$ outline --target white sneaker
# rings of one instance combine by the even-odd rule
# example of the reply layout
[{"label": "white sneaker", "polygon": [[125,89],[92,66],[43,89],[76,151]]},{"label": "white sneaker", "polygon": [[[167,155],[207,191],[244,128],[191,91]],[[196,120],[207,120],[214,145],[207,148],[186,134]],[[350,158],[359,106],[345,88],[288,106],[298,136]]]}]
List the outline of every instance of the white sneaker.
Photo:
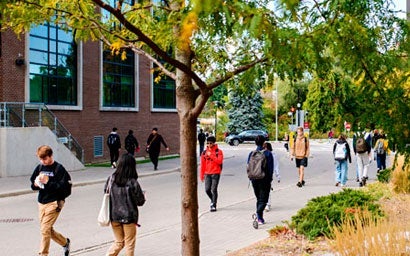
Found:
[{"label": "white sneaker", "polygon": [[267,212],[269,212],[271,208],[271,206],[270,205],[266,205],[265,210]]}]

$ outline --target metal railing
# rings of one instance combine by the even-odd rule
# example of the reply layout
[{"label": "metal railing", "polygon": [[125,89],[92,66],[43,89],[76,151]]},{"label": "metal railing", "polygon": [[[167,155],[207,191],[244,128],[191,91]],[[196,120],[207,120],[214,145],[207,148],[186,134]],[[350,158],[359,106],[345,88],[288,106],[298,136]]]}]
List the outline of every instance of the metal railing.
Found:
[{"label": "metal railing", "polygon": [[56,136],[58,141],[62,143],[75,155],[77,159],[84,163],[84,150],[71,134],[48,108],[44,103],[28,103],[0,102],[0,127],[48,127]]}]

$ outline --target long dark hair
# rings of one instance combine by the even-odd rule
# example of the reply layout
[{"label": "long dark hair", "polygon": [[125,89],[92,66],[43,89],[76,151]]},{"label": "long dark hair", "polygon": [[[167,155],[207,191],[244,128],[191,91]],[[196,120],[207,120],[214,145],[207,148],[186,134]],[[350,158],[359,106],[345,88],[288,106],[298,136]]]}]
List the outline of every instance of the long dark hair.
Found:
[{"label": "long dark hair", "polygon": [[118,162],[118,166],[115,172],[114,173],[115,178],[114,181],[118,186],[125,186],[126,182],[131,179],[134,178],[134,179],[138,179],[138,175],[136,169],[136,163],[135,158],[131,155],[127,153],[122,155],[121,156]]}]

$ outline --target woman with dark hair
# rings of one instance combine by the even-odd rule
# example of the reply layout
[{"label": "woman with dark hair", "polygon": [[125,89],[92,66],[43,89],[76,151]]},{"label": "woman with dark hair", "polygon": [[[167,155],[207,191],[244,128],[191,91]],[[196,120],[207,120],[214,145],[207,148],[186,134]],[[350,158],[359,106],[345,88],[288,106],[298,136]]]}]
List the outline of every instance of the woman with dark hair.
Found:
[{"label": "woman with dark hair", "polygon": [[142,206],[145,202],[145,196],[137,180],[138,176],[136,169],[136,162],[133,156],[129,154],[123,154],[119,160],[117,169],[107,180],[105,185],[104,192],[108,189],[110,194],[110,217],[111,225],[115,239],[114,242],[109,249],[106,255],[111,256],[116,256],[125,246],[126,254],[128,256],[133,256],[135,246],[138,222],[138,206]]}]

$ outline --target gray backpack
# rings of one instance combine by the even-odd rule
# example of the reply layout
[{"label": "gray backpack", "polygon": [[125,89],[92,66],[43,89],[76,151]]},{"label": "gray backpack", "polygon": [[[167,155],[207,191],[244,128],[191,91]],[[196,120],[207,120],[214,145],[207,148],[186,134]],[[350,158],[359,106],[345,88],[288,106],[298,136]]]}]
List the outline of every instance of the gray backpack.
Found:
[{"label": "gray backpack", "polygon": [[264,150],[260,151],[256,150],[251,152],[251,154],[247,167],[247,174],[249,179],[253,180],[262,179],[264,178],[266,174],[267,164],[267,159],[265,153],[264,155]]}]

